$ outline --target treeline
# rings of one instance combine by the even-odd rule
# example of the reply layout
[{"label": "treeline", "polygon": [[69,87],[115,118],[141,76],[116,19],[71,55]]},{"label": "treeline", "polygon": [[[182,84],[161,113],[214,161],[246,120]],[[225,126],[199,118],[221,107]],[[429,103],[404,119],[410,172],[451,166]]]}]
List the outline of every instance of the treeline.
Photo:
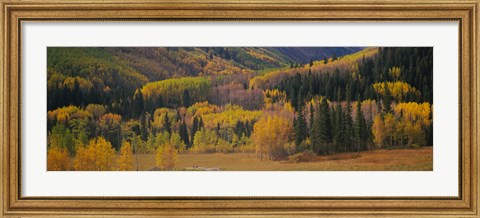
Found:
[{"label": "treeline", "polygon": [[130,100],[135,89],[148,81],[147,77],[139,73],[134,69],[116,59],[103,50],[95,48],[61,48],[49,47],[47,53],[48,70],[47,93],[49,97],[47,105],[48,110],[52,110],[61,107],[70,105],[85,106],[89,104],[102,104],[107,105],[114,110],[120,110],[124,105],[126,101]]},{"label": "treeline", "polygon": [[[163,80],[146,84],[141,90],[141,92],[137,91],[134,96],[135,108],[139,109],[138,113],[143,111],[144,106],[146,111],[152,112],[157,108],[166,107],[171,108],[182,107],[187,107],[196,102],[205,101],[211,89],[211,82],[208,78],[198,77],[185,77],[181,78]],[[139,115],[137,112],[135,116]]]},{"label": "treeline", "polygon": [[[360,65],[356,66],[357,71],[341,72],[337,69],[330,73],[319,74],[310,72],[304,75],[298,73],[284,80],[274,87],[275,88],[286,92],[289,99],[296,110],[298,110],[299,97],[308,100],[317,95],[325,96],[329,101],[344,101],[348,98],[355,99],[359,94],[361,99],[374,99],[379,100],[383,98],[394,98],[399,102],[429,102],[431,105],[433,100],[432,87],[433,82],[432,71],[433,67],[432,62],[432,48],[379,48],[378,54],[373,58],[363,59]],[[423,87],[420,91],[415,87]],[[347,89],[351,91],[346,92]]]}]

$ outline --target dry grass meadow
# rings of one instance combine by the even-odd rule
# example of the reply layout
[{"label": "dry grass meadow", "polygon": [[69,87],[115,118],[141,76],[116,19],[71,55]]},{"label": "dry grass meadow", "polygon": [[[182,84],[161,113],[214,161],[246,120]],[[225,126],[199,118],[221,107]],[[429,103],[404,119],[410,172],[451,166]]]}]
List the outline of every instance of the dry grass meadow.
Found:
[{"label": "dry grass meadow", "polygon": [[[296,163],[291,163],[284,161],[261,161],[257,159],[254,153],[233,153],[225,154],[221,153],[205,154],[180,154],[174,170],[184,170],[189,169],[195,166],[205,168],[219,168],[224,171],[429,171],[433,170],[433,147],[425,147],[420,149],[390,150],[376,150],[357,153],[344,153],[326,156],[320,156],[314,162]],[[138,155],[138,170],[151,170],[155,165],[155,155]],[[133,167],[136,171],[136,162],[134,157]]]}]

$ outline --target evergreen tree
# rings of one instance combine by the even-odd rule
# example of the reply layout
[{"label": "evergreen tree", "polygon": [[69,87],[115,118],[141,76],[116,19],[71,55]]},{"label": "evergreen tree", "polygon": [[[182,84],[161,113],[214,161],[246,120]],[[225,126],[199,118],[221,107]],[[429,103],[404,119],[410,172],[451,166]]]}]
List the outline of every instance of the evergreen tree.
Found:
[{"label": "evergreen tree", "polygon": [[292,87],[290,92],[291,94],[290,93],[290,98],[291,104],[295,111],[298,111],[298,99],[296,91],[297,90],[293,87]]},{"label": "evergreen tree", "polygon": [[305,140],[307,136],[307,126],[305,118],[303,114],[303,109],[301,106],[297,112],[297,116],[295,130],[295,142],[297,147],[299,147],[303,140]]},{"label": "evergreen tree", "polygon": [[362,149],[364,141],[366,140],[366,122],[363,114],[361,110],[361,103],[360,96],[361,95],[357,94],[357,104],[355,124],[355,137],[357,145],[357,152],[360,152],[361,148]]},{"label": "evergreen tree", "polygon": [[144,115],[140,116],[140,133],[142,140],[146,141],[148,138],[148,129],[146,125],[146,117],[147,116]]},{"label": "evergreen tree", "polygon": [[345,129],[345,151],[351,151],[352,141],[352,137],[354,133],[351,114],[352,111],[350,99],[350,90],[348,89],[346,93],[346,106],[345,111],[343,124]]},{"label": "evergreen tree", "polygon": [[182,105],[187,108],[190,106],[190,96],[188,90],[184,90],[182,97]]},{"label": "evergreen tree", "polygon": [[345,129],[344,122],[344,115],[342,109],[342,107],[340,103],[337,103],[337,108],[335,111],[335,129],[336,127],[335,144],[336,150],[337,152],[341,150],[341,149],[344,144]]},{"label": "evergreen tree", "polygon": [[168,115],[169,114],[165,113],[164,120],[164,130],[168,132],[171,136],[172,131],[171,126],[172,128],[172,125],[168,117]]},{"label": "evergreen tree", "polygon": [[314,112],[315,112],[313,104],[314,103],[310,104],[310,115],[309,119],[310,117],[309,123],[310,121],[310,127],[309,125],[310,132],[311,132],[313,128],[314,118]]},{"label": "evergreen tree", "polygon": [[311,134],[310,138],[311,140],[311,150],[316,153],[319,154],[319,153],[321,149],[321,136],[320,127],[321,123],[320,112],[320,108],[319,104],[316,104],[316,109],[314,112],[314,117],[312,121]]},{"label": "evergreen tree", "polygon": [[338,59],[337,55],[335,52],[332,57],[332,62]]},{"label": "evergreen tree", "polygon": [[74,88],[72,94],[74,97],[73,102],[74,100],[74,105],[83,106],[84,106],[84,104],[82,96],[82,91],[80,89],[80,85],[77,79],[75,79],[74,82]]},{"label": "evergreen tree", "polygon": [[330,115],[330,111],[328,103],[326,99],[322,99],[320,103],[320,112],[319,110],[320,117],[319,115],[320,121],[320,139],[322,146],[322,153],[326,155],[329,151],[328,150],[328,146],[330,143],[332,139],[332,128]]},{"label": "evergreen tree", "polygon": [[244,129],[244,124],[239,120],[237,120],[234,131],[239,138],[240,138],[245,131],[244,132],[245,127]]},{"label": "evergreen tree", "polygon": [[192,125],[191,130],[190,134],[191,132],[190,140],[192,143],[193,144],[195,133],[199,130],[198,125],[198,120],[196,115],[193,120],[193,124]]},{"label": "evergreen tree", "polygon": [[204,126],[204,125],[202,117],[200,117],[198,123],[198,128],[199,130],[205,127]]},{"label": "evergreen tree", "polygon": [[191,144],[189,140],[189,136],[187,126],[185,122],[185,120],[183,120],[179,128],[179,134],[182,139],[183,140],[185,144],[187,149],[189,149],[191,146]]},{"label": "evergreen tree", "polygon": [[392,111],[391,106],[391,101],[392,97],[389,89],[386,86],[385,91],[385,92],[383,96],[383,103],[382,101],[383,107],[383,111],[386,115],[386,113],[390,113]]},{"label": "evergreen tree", "polygon": [[137,89],[135,92],[133,99],[133,115],[136,119],[137,118],[142,115],[144,108],[144,100],[143,95],[140,89]]}]

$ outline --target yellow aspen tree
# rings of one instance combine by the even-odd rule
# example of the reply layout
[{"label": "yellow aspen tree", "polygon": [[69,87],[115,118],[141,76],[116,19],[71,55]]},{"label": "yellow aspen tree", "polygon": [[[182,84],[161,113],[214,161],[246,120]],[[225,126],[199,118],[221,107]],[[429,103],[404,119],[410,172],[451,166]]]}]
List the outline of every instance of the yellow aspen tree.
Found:
[{"label": "yellow aspen tree", "polygon": [[48,149],[47,154],[47,170],[50,171],[62,171],[69,170],[70,168],[70,160],[68,152],[66,148],[54,147],[52,147]]},{"label": "yellow aspen tree", "polygon": [[117,162],[119,172],[120,171],[127,171],[131,169],[132,167],[133,158],[132,155],[132,147],[130,143],[126,141],[124,141],[120,150],[120,155]]},{"label": "yellow aspen tree", "polygon": [[389,74],[396,80],[398,80],[399,76],[400,78],[401,72],[401,71],[399,67],[393,67],[389,69]]},{"label": "yellow aspen tree", "polygon": [[110,142],[106,141],[103,137],[98,137],[98,138],[90,140],[87,146],[78,146],[76,149],[76,156],[74,160],[74,166],[75,170],[90,171],[108,171],[114,169],[115,163],[115,156],[116,158],[115,150],[112,146]]},{"label": "yellow aspen tree", "polygon": [[256,149],[257,157],[261,159],[266,158],[270,159],[277,160],[284,158],[287,153],[284,147],[284,145],[290,141],[291,135],[293,131],[293,124],[288,119],[276,116],[271,117],[266,117],[255,123],[252,138],[256,145]]},{"label": "yellow aspen tree", "polygon": [[161,170],[173,170],[177,161],[178,157],[178,152],[175,147],[174,145],[169,142],[168,142],[160,146],[157,150],[156,163],[157,167]]},{"label": "yellow aspen tree", "polygon": [[266,128],[267,128],[267,118],[265,118],[258,121],[254,124],[254,129],[252,137],[253,141],[256,146],[256,150],[257,158],[260,158],[260,160],[263,160],[264,156],[267,156],[267,145],[265,142],[269,140],[267,139],[268,135]]},{"label": "yellow aspen tree", "polygon": [[385,139],[385,131],[384,133],[385,128],[384,123],[382,119],[381,115],[376,115],[374,118],[374,120],[372,126],[372,131],[374,138],[374,142],[377,148],[382,148],[383,146],[383,142]]},{"label": "yellow aspen tree", "polygon": [[396,122],[395,118],[392,113],[387,113],[384,118],[385,135],[389,140],[389,146],[393,146],[393,143],[395,139],[394,137],[395,135],[395,126]]}]

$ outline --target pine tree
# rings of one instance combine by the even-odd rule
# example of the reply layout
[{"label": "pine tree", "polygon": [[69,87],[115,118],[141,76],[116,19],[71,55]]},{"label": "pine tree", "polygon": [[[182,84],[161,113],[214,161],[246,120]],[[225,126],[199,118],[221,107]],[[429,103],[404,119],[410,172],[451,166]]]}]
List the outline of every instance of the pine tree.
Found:
[{"label": "pine tree", "polygon": [[191,129],[191,133],[190,131],[191,135],[190,140],[193,144],[193,142],[195,134],[198,130],[198,120],[196,115],[193,120],[193,123]]},{"label": "pine tree", "polygon": [[182,97],[182,105],[187,108],[190,106],[190,96],[188,90],[184,90]]},{"label": "pine tree", "polygon": [[298,111],[298,99],[297,95],[296,90],[293,86],[290,92],[291,93],[290,95],[290,99],[292,107],[296,110],[294,111]]},{"label": "pine tree", "polygon": [[188,150],[191,146],[191,144],[189,140],[189,136],[187,126],[185,122],[185,120],[183,120],[183,121],[179,128],[179,134],[185,144]]},{"label": "pine tree", "polygon": [[313,104],[314,103],[310,104],[310,115],[309,119],[310,117],[309,123],[310,121],[310,127],[309,125],[310,132],[311,132],[313,128],[314,118],[314,108]]},{"label": "pine tree", "polygon": [[303,140],[305,140],[307,136],[306,133],[307,129],[306,124],[307,126],[305,118],[303,114],[303,107],[302,109],[300,106],[299,111],[297,111],[297,116],[295,130],[295,142],[297,147],[301,144]]},{"label": "pine tree", "polygon": [[366,127],[366,122],[364,118],[363,114],[361,110],[361,103],[360,96],[361,95],[357,94],[357,107],[355,123],[355,137],[357,145],[357,152],[361,152],[360,151],[366,138],[366,131],[365,133]]},{"label": "pine tree", "polygon": [[330,115],[330,111],[328,103],[326,99],[323,99],[320,104],[320,112],[319,110],[320,118],[320,139],[322,146],[322,153],[327,155],[328,151],[328,146],[331,141],[332,137],[332,133],[331,128],[332,130]]},{"label": "pine tree", "polygon": [[336,112],[335,117],[335,125],[336,131],[335,140],[336,150],[337,152],[340,151],[342,146],[344,146],[345,133],[344,118],[344,114],[342,110],[342,107],[340,103],[337,103],[337,109],[334,111]]},{"label": "pine tree", "polygon": [[386,113],[390,113],[392,111],[391,106],[391,99],[392,97],[389,89],[386,86],[385,91],[385,93],[383,97],[383,111],[386,115]]},{"label": "pine tree", "polygon": [[172,133],[171,124],[170,120],[169,122],[168,114],[166,113],[165,112],[164,123],[164,130],[166,131],[170,134]]},{"label": "pine tree", "polygon": [[351,151],[352,141],[352,137],[354,133],[352,122],[351,112],[352,112],[351,104],[350,99],[350,91],[351,90],[347,89],[346,98],[347,98],[346,102],[346,106],[344,119],[343,123],[345,130],[345,151]]},{"label": "pine tree", "polygon": [[335,52],[332,57],[332,62],[338,59],[337,55]]},{"label": "pine tree", "polygon": [[144,102],[143,95],[140,89],[137,89],[135,92],[133,99],[133,115],[136,119],[137,118],[143,114],[144,106]]},{"label": "pine tree", "polygon": [[200,117],[198,125],[198,129],[200,130],[200,129],[204,128],[204,125],[202,117]]},{"label": "pine tree", "polygon": [[140,133],[142,140],[146,141],[148,138],[148,129],[146,123],[146,116],[145,114],[141,116],[140,117]]},{"label": "pine tree", "polygon": [[314,114],[311,127],[311,135],[310,137],[311,141],[311,145],[310,149],[314,152],[318,154],[320,151],[321,144],[320,122],[321,124],[320,113],[321,115],[320,111],[319,104],[316,104],[315,108],[316,108],[313,112],[315,113]]}]

